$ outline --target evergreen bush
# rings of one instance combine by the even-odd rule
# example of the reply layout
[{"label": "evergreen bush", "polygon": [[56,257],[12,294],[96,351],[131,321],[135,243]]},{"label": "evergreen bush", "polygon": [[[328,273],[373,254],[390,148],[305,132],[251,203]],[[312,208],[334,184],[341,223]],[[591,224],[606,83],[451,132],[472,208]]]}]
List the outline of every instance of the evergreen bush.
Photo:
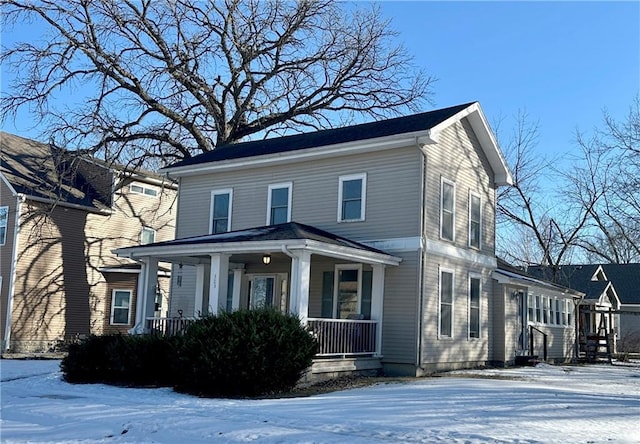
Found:
[{"label": "evergreen bush", "polygon": [[189,326],[182,339],[182,343],[178,353],[177,374],[179,379],[175,389],[200,396],[251,397],[282,392],[293,388],[304,372],[311,364],[317,349],[317,342],[301,324],[298,318],[272,309],[244,310],[202,318]]}]

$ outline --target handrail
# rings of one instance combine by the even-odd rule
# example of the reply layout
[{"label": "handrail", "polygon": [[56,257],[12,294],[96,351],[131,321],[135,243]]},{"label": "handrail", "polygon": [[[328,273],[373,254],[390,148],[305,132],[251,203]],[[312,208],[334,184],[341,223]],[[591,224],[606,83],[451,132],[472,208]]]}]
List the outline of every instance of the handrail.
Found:
[{"label": "handrail", "polygon": [[547,348],[548,334],[543,331],[539,329],[532,325],[529,325],[530,331],[529,337],[530,347],[530,353],[533,354],[534,346],[534,333],[533,335],[534,330],[543,335],[543,360],[546,361],[547,359]]}]

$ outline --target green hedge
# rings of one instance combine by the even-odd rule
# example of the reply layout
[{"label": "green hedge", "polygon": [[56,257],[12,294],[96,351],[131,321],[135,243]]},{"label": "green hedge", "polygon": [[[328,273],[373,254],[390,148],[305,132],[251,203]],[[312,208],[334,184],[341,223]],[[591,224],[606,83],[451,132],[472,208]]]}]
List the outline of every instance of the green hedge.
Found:
[{"label": "green hedge", "polygon": [[103,383],[132,386],[171,386],[180,391],[201,396],[244,397],[277,393],[290,390],[309,366],[317,350],[317,342],[300,324],[297,317],[280,313],[274,310],[261,310],[239,311],[201,318],[189,326],[184,335],[171,337],[142,335],[134,336],[113,335],[109,336],[91,336],[79,343],[70,345],[68,354],[61,365],[65,380],[74,383]]}]

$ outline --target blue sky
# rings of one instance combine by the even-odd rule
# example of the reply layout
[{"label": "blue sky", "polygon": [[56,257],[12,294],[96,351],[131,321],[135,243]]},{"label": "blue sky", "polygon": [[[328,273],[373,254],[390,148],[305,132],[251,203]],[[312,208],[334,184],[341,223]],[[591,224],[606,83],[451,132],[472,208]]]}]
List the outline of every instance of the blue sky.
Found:
[{"label": "blue sky", "polygon": [[[577,128],[588,132],[601,123],[603,109],[620,118],[625,116],[634,97],[640,93],[640,2],[414,2],[386,1],[380,4],[383,13],[392,20],[392,26],[400,32],[400,39],[415,58],[416,63],[438,79],[434,86],[433,106],[437,108],[479,100],[492,126],[502,118],[501,132],[508,132],[519,109],[526,109],[531,119],[540,121],[540,152],[555,154],[575,150],[574,133]],[[17,129],[11,122],[2,124],[3,130],[30,137],[37,137],[38,128],[30,128],[28,116],[23,115]],[[5,43],[20,36],[3,34]],[[34,29],[26,29],[24,35],[35,36]],[[3,87],[8,78],[3,68]]]},{"label": "blue sky", "polygon": [[640,93],[640,2],[413,2],[387,1],[381,4],[383,13],[392,19],[393,26],[401,32],[401,38],[420,66],[439,79],[434,86],[434,106],[441,107],[478,100],[492,125],[502,117],[501,133],[513,127],[513,116],[521,109],[526,109],[531,119],[539,121],[540,131],[539,150],[552,156],[575,150],[574,136],[576,129],[590,131],[601,122],[603,108],[618,118],[625,117],[635,96]]}]

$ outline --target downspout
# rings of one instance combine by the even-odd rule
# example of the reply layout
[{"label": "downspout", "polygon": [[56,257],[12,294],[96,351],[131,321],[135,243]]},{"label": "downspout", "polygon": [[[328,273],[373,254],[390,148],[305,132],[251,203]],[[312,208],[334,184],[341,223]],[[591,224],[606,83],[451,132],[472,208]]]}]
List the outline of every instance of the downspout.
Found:
[{"label": "downspout", "polygon": [[416,370],[423,371],[422,362],[423,333],[424,305],[424,284],[425,262],[425,254],[424,241],[426,221],[426,184],[427,162],[427,155],[424,143],[419,143],[417,136],[414,143],[418,148],[423,158],[421,165],[421,187],[420,191],[421,195],[420,230],[420,250],[419,265],[418,288],[418,326],[416,358]]},{"label": "downspout", "polygon": [[19,193],[16,197],[16,210],[14,228],[13,244],[11,258],[11,269],[7,301],[6,318],[3,351],[9,350],[10,346],[12,319],[12,315],[15,287],[15,282],[17,263],[17,256],[19,240],[21,211],[22,205],[25,200],[25,196]]}]

